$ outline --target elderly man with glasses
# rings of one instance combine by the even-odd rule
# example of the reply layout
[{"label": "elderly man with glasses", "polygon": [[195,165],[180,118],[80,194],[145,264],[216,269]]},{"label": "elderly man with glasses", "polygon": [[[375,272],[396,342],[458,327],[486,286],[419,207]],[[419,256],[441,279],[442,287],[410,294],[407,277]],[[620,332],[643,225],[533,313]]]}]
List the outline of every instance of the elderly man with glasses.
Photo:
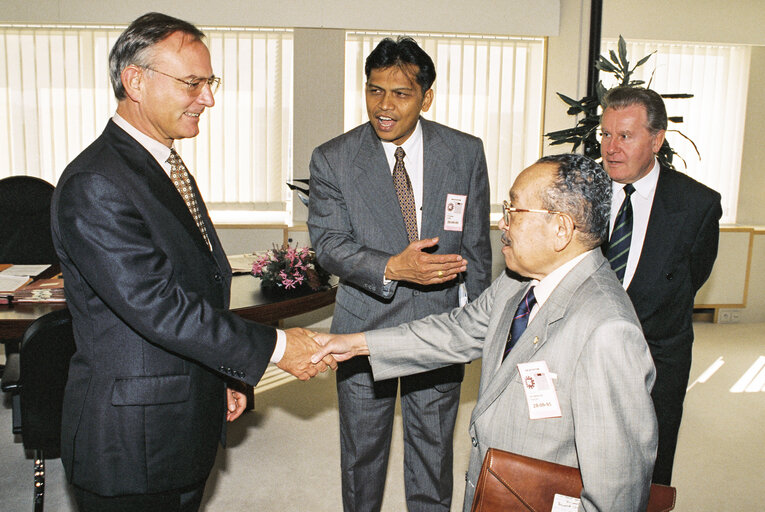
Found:
[{"label": "elderly man with glasses", "polygon": [[339,362],[358,355],[368,355],[375,380],[423,372],[443,365],[482,359],[481,385],[469,426],[472,448],[466,480],[464,511],[470,510],[482,461],[489,447],[579,468],[583,483],[579,511],[645,511],[657,444],[657,425],[650,395],[655,376],[652,359],[629,299],[598,247],[607,236],[612,185],[606,172],[592,160],[580,155],[558,155],[543,158],[522,172],[514,182],[501,224],[504,258],[509,272],[500,276],[478,299],[460,308],[395,327],[358,334],[316,336],[326,347],[313,357],[317,361],[331,352]]},{"label": "elderly man with glasses", "polygon": [[110,54],[110,76],[119,107],[101,136],[70,163],[58,183],[52,203],[52,226],[55,247],[61,262],[67,303],[72,315],[77,350],[71,361],[63,408],[61,457],[81,511],[197,511],[219,442],[225,439],[225,419],[232,421],[244,411],[245,397],[225,385],[229,377],[255,386],[271,361],[304,380],[336,364],[330,358],[313,365],[308,359],[317,346],[301,328],[283,331],[243,320],[229,311],[231,270],[196,184],[173,145],[175,140],[197,136],[201,114],[215,103],[213,95],[221,80],[214,76],[203,33],[186,21],[153,12],[136,19],[117,40]]}]

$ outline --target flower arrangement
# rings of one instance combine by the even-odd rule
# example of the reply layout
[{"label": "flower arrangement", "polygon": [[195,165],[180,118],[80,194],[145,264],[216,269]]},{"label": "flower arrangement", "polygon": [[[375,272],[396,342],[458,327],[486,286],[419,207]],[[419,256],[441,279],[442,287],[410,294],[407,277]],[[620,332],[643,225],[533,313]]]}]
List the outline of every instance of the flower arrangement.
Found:
[{"label": "flower arrangement", "polygon": [[252,268],[252,274],[262,280],[262,287],[274,290],[293,290],[308,289],[317,290],[327,285],[329,281],[330,274],[319,266],[316,261],[315,252],[307,247],[291,247],[286,244],[280,247],[275,246],[254,262]]}]

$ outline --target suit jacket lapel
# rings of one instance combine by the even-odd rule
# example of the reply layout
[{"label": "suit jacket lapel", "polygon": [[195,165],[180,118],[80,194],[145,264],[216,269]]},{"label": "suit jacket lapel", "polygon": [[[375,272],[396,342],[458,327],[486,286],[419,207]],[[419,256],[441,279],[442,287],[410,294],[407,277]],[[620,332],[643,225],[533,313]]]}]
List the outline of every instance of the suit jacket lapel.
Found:
[{"label": "suit jacket lapel", "polygon": [[670,172],[662,167],[660,173],[648,223],[646,233],[637,268],[627,291],[637,311],[645,310],[637,305],[650,297],[656,275],[656,268],[663,269],[667,261],[672,255],[672,251],[667,248],[671,246],[672,233],[682,225],[687,214],[687,208],[682,199],[682,193],[675,188]]},{"label": "suit jacket lapel", "polygon": [[[148,185],[148,189],[157,197],[159,203],[164,205],[178,220],[200,249],[209,255],[210,251],[186,204],[167,174],[150,153],[134,139],[110,120],[106,129],[115,142],[115,146],[134,172],[145,179]],[[191,181],[200,203],[202,200],[192,176]],[[204,217],[208,217],[205,210]]]},{"label": "suit jacket lapel", "polygon": [[391,238],[392,246],[397,247],[405,247],[408,243],[408,238],[401,210],[394,187],[390,168],[381,144],[370,124],[367,123],[359,149],[354,161],[357,172],[355,183],[355,191],[360,202],[367,204],[372,211],[373,216],[382,224],[383,236]]},{"label": "suit jacket lapel", "polygon": [[420,118],[423,134],[423,194],[421,238],[429,238],[437,236],[442,232],[444,222],[445,200],[448,192],[456,190],[455,182],[458,174],[451,169],[454,161],[452,150],[443,140],[438,133],[433,123]]},{"label": "suit jacket lapel", "polygon": [[[536,314],[505,360],[501,360],[503,348],[510,325],[509,320],[503,320],[499,325],[504,326],[506,321],[506,329],[502,330],[498,329],[493,340],[489,352],[485,352],[483,365],[499,366],[488,380],[485,389],[481,389],[477,403],[472,415],[471,423],[476,420],[501,394],[517,375],[517,364],[536,360],[535,355],[549,340],[548,332],[552,325],[564,318],[569,302],[580,285],[601,266],[608,263],[599,250],[595,250],[578,263],[561,281]],[[515,305],[509,313],[511,319],[525,291],[524,287],[519,293],[514,295],[507,303]],[[502,315],[507,315],[510,308],[506,308]]]}]

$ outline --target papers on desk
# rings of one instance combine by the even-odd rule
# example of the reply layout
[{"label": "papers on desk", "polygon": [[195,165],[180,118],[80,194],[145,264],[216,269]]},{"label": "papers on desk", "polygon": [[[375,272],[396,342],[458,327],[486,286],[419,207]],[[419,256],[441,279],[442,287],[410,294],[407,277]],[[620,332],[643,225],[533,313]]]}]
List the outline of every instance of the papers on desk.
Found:
[{"label": "papers on desk", "polygon": [[27,277],[26,278],[34,277],[39,275],[51,266],[46,264],[40,265],[19,265],[13,264],[4,269],[0,270],[0,278],[7,276]]},{"label": "papers on desk", "polygon": [[64,281],[60,272],[58,275],[48,279],[42,279],[34,280],[16,290],[13,295],[14,302],[65,302],[64,289]]},{"label": "papers on desk", "polygon": [[259,256],[256,252],[251,254],[241,254],[228,256],[229,263],[232,268],[232,274],[251,273],[253,264]]},{"label": "papers on desk", "polygon": [[31,280],[28,276],[24,276],[4,275],[1,271],[0,273],[0,295],[11,295],[17,289],[21,287]]},{"label": "papers on desk", "polygon": [[34,278],[50,268],[50,265],[20,265],[0,264],[0,303],[8,303],[11,296],[14,302],[26,301],[43,302],[64,302],[63,287],[63,279],[58,276],[52,279],[34,280]]}]

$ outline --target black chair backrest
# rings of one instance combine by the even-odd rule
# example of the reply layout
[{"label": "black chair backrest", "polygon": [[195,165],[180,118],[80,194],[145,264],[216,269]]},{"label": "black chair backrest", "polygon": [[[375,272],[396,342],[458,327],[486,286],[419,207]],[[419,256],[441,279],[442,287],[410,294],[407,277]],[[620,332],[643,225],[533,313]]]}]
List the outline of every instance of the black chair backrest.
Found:
[{"label": "black chair backrest", "polygon": [[63,309],[49,313],[39,318],[26,330],[21,342],[19,355],[20,361],[22,435],[23,446],[27,449],[43,449],[46,453],[46,458],[58,457],[60,453],[61,415],[64,390],[67,379],[70,360],[75,350],[71,317],[68,309]]},{"label": "black chair backrest", "polygon": [[3,219],[0,223],[0,263],[29,264],[53,264],[58,262],[52,241],[50,222],[50,207],[54,186],[39,178],[24,176],[12,176],[0,180],[0,215]]}]

